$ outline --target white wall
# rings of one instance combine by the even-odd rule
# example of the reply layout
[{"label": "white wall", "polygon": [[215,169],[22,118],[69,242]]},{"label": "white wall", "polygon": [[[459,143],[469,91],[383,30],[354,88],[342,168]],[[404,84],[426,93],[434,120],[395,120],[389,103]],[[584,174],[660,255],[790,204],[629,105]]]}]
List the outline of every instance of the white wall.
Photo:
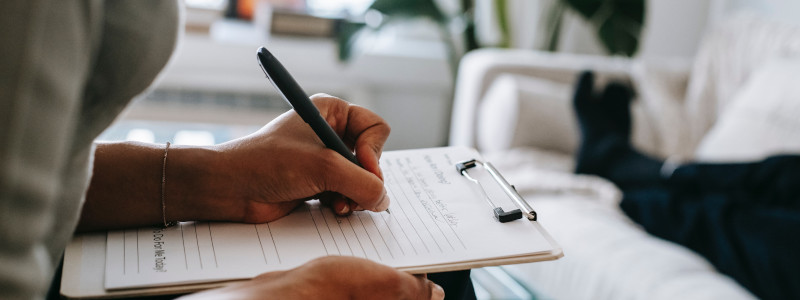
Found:
[{"label": "white wall", "polygon": [[752,13],[759,14],[768,15],[772,18],[793,24],[800,24],[800,1],[796,0],[712,0],[712,20],[717,21],[727,15],[747,10]]},{"label": "white wall", "polygon": [[646,5],[646,18],[645,25],[638,55],[643,58],[668,57],[693,57],[696,52],[703,34],[704,35],[709,15],[709,0],[647,0]]}]

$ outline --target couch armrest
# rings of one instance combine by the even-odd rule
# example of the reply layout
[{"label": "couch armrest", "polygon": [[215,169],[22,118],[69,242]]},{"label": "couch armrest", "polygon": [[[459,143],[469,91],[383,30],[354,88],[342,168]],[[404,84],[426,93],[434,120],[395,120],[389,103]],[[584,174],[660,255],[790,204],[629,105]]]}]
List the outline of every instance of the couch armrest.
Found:
[{"label": "couch armrest", "polygon": [[477,147],[477,128],[476,123],[479,108],[488,88],[497,77],[506,74],[523,75],[572,86],[577,75],[580,71],[588,69],[595,71],[600,83],[605,78],[621,78],[625,81],[629,79],[632,66],[632,60],[625,58],[593,56],[560,53],[540,52],[527,50],[481,49],[469,53],[462,59],[457,79],[452,116],[449,144]]}]

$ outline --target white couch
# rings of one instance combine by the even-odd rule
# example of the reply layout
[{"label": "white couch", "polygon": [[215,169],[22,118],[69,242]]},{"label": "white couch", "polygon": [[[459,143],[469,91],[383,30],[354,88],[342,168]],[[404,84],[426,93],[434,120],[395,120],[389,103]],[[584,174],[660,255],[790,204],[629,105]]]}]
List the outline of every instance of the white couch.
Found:
[{"label": "white couch", "polygon": [[710,32],[694,61],[640,61],[618,58],[583,56],[516,50],[489,49],[470,53],[463,59],[457,81],[450,144],[477,147],[537,209],[541,223],[564,248],[565,257],[556,261],[502,267],[512,277],[544,298],[567,299],[751,299],[755,297],[730,278],[716,271],[704,258],[681,246],[649,235],[625,216],[618,207],[620,192],[609,182],[597,177],[571,174],[573,166],[572,155],[579,140],[570,102],[576,72],[586,69],[594,70],[602,80],[614,79],[630,82],[635,89],[633,141],[635,145],[655,156],[710,160],[750,160],[781,152],[800,152],[800,62],[800,27],[767,21],[754,16],[741,16]]}]

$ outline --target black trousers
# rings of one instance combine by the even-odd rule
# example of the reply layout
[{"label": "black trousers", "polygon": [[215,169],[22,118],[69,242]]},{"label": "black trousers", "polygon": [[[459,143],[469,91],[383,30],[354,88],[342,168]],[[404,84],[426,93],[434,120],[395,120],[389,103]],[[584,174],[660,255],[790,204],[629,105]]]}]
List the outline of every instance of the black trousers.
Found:
[{"label": "black trousers", "polygon": [[441,286],[445,292],[445,299],[475,300],[476,298],[474,287],[470,278],[470,270],[466,270],[462,271],[458,271],[438,273],[431,273],[427,275],[430,280]]},{"label": "black trousers", "polygon": [[759,297],[765,299],[800,299],[800,156],[775,156],[759,162],[730,164],[689,164],[678,167],[669,179],[648,183],[625,184],[620,186],[624,192],[621,206],[628,216],[640,224],[650,233],[661,238],[681,244],[704,256],[721,272],[730,276]]}]

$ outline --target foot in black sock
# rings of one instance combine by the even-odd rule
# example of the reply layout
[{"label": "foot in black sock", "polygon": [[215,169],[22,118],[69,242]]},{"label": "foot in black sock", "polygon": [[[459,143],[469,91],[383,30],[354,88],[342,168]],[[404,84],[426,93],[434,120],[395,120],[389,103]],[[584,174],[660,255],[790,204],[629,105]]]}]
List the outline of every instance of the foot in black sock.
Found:
[{"label": "foot in black sock", "polygon": [[594,94],[594,75],[587,71],[580,74],[576,87],[573,102],[576,115],[581,133],[581,143],[577,158],[576,173],[606,176],[612,162],[619,156],[631,150],[630,141],[631,124],[630,103],[632,96],[630,89],[623,84],[614,82],[608,84],[602,94],[598,95]]}]

